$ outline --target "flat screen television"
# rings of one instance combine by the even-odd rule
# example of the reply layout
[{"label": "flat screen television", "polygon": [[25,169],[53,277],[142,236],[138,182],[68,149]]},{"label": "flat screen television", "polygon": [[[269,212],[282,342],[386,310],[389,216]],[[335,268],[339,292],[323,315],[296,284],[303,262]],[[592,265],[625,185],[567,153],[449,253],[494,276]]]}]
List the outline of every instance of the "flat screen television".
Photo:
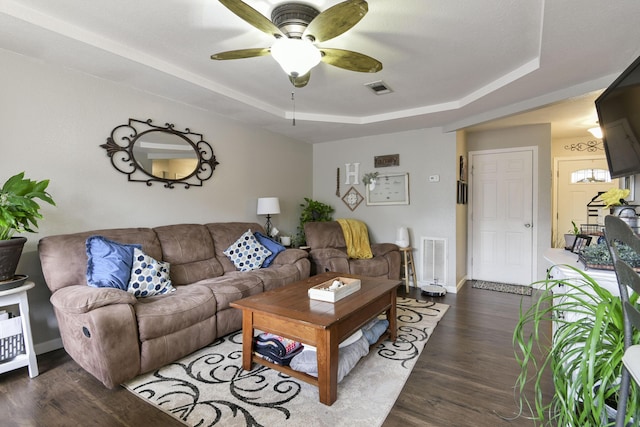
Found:
[{"label": "flat screen television", "polygon": [[599,124],[603,132],[603,141],[610,174],[613,179],[640,173],[640,144],[638,138],[640,134],[640,56],[595,100],[595,104],[599,120]]}]

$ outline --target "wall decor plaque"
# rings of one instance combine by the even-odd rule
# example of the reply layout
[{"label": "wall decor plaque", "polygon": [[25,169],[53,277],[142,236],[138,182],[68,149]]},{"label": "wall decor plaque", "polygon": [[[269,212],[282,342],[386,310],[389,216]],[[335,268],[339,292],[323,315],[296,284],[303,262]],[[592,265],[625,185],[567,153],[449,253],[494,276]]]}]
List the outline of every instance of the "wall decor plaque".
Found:
[{"label": "wall decor plaque", "polygon": [[399,166],[399,154],[394,154],[390,155],[374,156],[374,168],[384,167]]}]

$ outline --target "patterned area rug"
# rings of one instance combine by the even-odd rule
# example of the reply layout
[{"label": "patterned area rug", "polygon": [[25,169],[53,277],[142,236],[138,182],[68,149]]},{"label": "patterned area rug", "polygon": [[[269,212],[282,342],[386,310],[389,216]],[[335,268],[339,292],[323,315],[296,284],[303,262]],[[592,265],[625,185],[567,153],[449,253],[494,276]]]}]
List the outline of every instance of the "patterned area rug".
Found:
[{"label": "patterned area rug", "polygon": [[447,309],[448,305],[405,298],[397,298],[398,336],[396,343],[385,341],[368,353],[338,385],[338,399],[331,407],[319,403],[317,387],[256,364],[249,373],[241,369],[242,337],[240,332],[229,335],[179,361],[138,377],[124,385],[129,391],[190,426],[237,426],[266,427],[279,426],[332,427],[336,426],[363,427],[380,426],[386,418],[431,334]]},{"label": "patterned area rug", "polygon": [[472,286],[474,288],[484,289],[501,292],[507,293],[511,293],[520,295],[531,296],[533,289],[529,286],[518,285],[484,281],[471,280]]}]

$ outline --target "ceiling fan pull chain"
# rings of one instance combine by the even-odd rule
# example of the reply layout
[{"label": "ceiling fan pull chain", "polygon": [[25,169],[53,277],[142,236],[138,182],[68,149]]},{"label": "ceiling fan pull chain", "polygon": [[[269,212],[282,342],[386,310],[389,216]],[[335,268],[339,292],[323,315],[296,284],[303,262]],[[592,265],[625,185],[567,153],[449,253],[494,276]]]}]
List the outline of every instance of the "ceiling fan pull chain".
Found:
[{"label": "ceiling fan pull chain", "polygon": [[294,126],[296,125],[295,116],[295,91],[292,91],[291,96],[291,98],[293,106],[292,126]]}]

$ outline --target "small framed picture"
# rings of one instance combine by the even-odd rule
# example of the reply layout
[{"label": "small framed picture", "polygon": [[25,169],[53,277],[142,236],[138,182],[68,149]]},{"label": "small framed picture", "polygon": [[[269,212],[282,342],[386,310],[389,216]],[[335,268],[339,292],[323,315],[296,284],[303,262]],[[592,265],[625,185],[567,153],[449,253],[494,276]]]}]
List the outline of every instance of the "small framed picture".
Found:
[{"label": "small framed picture", "polygon": [[592,236],[580,234],[577,234],[571,252],[576,254],[580,254],[582,250],[583,249],[590,244],[591,240],[592,240]]}]

